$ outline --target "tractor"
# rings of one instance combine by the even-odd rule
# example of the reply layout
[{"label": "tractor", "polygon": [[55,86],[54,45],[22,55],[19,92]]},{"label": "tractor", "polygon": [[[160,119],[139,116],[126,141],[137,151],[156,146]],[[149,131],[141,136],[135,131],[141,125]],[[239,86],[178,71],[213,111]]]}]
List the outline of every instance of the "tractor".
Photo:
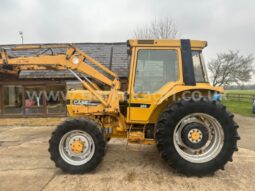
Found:
[{"label": "tractor", "polygon": [[[14,74],[22,70],[52,69],[57,70],[69,70],[81,83],[84,89],[67,91],[66,104],[69,118],[58,126],[53,133],[49,141],[49,153],[56,166],[66,172],[73,174],[80,174],[92,171],[97,167],[104,157],[108,141],[112,138],[125,138],[130,143],[156,145],[160,155],[169,165],[178,171],[187,175],[201,176],[211,174],[220,169],[224,169],[224,165],[232,159],[233,152],[238,150],[237,142],[240,138],[237,132],[238,125],[234,121],[233,116],[220,102],[212,99],[215,92],[223,92],[223,88],[211,86],[209,82],[203,57],[202,52],[207,45],[206,41],[185,39],[175,40],[143,40],[136,39],[127,41],[129,60],[129,69],[128,88],[124,91],[120,90],[121,85],[118,75],[72,44],[50,45],[22,45],[6,49],[0,48],[0,72]],[[10,52],[40,49],[47,50],[56,48],[65,48],[65,53],[44,54],[29,56],[10,56]]]}]

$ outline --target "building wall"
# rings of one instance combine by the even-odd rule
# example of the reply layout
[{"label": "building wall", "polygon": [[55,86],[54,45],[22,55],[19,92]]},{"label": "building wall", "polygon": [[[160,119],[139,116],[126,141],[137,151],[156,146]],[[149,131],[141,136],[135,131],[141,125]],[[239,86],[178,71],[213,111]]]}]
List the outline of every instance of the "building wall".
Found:
[{"label": "building wall", "polygon": [[[63,117],[67,115],[66,110],[66,104],[65,100],[66,92],[71,89],[84,89],[79,81],[72,79],[54,79],[50,80],[36,79],[32,80],[30,79],[22,80],[13,78],[13,76],[6,77],[0,81],[0,117],[53,117],[58,116]],[[127,91],[127,78],[120,78],[121,84],[121,91]]]}]

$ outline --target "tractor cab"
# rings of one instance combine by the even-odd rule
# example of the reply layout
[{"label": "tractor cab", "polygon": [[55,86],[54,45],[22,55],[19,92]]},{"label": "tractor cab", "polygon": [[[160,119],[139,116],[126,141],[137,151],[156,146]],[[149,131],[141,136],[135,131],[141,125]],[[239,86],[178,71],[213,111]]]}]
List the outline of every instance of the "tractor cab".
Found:
[{"label": "tractor cab", "polygon": [[155,123],[160,112],[158,106],[163,102],[167,102],[163,104],[169,104],[169,101],[174,101],[172,96],[179,92],[190,91],[197,89],[213,88],[209,84],[203,57],[202,51],[207,45],[207,41],[183,40],[129,40],[128,44],[130,48],[129,51],[131,63],[130,66],[129,84],[128,93],[130,97],[127,120],[130,122],[145,123]]}]

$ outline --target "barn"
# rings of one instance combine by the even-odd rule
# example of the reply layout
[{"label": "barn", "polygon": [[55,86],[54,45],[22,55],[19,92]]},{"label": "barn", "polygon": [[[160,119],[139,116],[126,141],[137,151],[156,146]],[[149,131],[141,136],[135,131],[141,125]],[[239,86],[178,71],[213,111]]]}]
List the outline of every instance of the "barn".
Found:
[{"label": "barn", "polygon": [[[3,74],[0,73],[0,117],[43,117],[62,116],[66,116],[65,97],[66,92],[70,89],[77,89],[82,88],[78,80],[68,71],[40,70],[32,70],[26,71],[20,71],[19,75]],[[127,85],[128,73],[129,63],[128,65],[127,43],[123,42],[118,43],[79,43],[73,44],[101,63],[119,75],[122,85],[122,89],[126,89]],[[38,50],[34,50],[30,51],[15,51],[12,56],[29,56],[38,54]],[[17,45],[0,45],[1,48],[9,48],[14,47]],[[64,52],[66,50],[58,48],[60,49],[54,49],[54,53]],[[42,44],[46,46],[50,44]]]}]

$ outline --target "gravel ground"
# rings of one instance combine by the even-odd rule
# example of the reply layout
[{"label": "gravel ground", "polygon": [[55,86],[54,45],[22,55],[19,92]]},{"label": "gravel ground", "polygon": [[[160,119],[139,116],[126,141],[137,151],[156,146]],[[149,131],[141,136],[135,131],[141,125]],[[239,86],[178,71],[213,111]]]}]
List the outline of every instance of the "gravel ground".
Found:
[{"label": "gravel ground", "polygon": [[140,145],[126,144],[125,140],[119,139],[115,139],[111,140],[107,148],[107,152],[103,161],[95,171],[91,173],[82,175],[69,175],[64,173],[60,170],[55,168],[53,162],[49,160],[49,155],[47,150],[49,137],[54,128],[53,126],[40,126],[30,127],[26,126],[0,127],[0,178],[1,182],[0,186],[0,190],[21,190],[88,190],[171,190],[175,191],[186,190],[222,191],[243,190],[253,191],[255,187],[254,173],[255,171],[255,145],[254,141],[255,131],[255,119],[236,115],[236,121],[241,125],[239,132],[242,139],[239,143],[240,149],[234,156],[234,162],[226,164],[225,171],[217,171],[214,176],[202,177],[188,177],[177,173],[169,167],[160,158],[155,146],[144,146]]}]

